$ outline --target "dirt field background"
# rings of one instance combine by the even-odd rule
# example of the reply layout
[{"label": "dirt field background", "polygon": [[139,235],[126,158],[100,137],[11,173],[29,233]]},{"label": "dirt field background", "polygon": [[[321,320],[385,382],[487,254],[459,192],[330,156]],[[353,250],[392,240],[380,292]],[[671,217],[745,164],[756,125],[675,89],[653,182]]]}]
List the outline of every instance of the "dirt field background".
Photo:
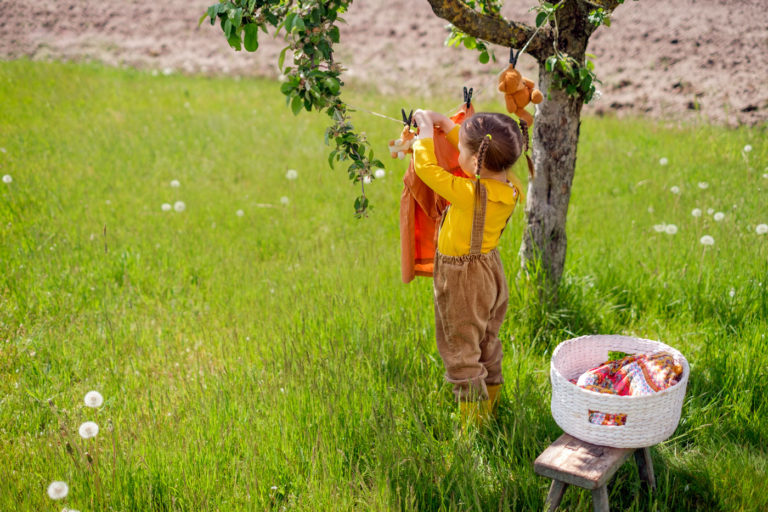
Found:
[{"label": "dirt field background", "polygon": [[[768,118],[768,11],[764,0],[630,0],[616,10],[611,27],[602,27],[591,37],[590,52],[596,55],[596,71],[602,82],[600,99],[587,107],[587,112],[640,115],[677,120],[699,119],[730,125],[764,123]],[[118,2],[99,0],[0,0],[0,59],[67,60],[98,60],[114,66],[130,66],[167,73],[251,75],[277,76],[277,55],[283,46],[282,40],[262,33],[258,53],[236,52],[227,45],[219,27],[205,23],[198,28],[198,19],[215,0],[129,0]],[[346,15],[336,58],[349,69],[344,76],[348,84],[373,87],[386,94],[455,95],[460,104],[462,86],[473,86],[484,100],[496,96],[491,78],[506,65],[508,50],[496,47],[497,63],[479,64],[476,52],[445,47],[446,22],[434,16],[426,0],[358,0]],[[512,19],[533,23],[533,15],[527,10],[534,0],[507,2],[503,13]],[[535,61],[524,55],[521,59],[523,73],[538,81]]]}]

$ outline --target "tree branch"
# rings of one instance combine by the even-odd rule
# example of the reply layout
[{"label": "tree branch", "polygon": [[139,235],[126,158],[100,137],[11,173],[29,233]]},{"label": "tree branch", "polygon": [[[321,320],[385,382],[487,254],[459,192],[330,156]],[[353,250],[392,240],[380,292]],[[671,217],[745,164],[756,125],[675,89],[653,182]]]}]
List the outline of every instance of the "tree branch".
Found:
[{"label": "tree branch", "polygon": [[[470,8],[459,0],[428,0],[435,15],[451,23],[463,32],[477,38],[506,47],[521,48],[535,32],[535,28],[522,23],[507,20],[500,16],[492,16],[480,13]],[[551,51],[551,36],[548,28],[540,30],[525,52],[542,61]]]},{"label": "tree branch", "polygon": [[583,3],[591,5],[597,8],[602,8],[605,10],[612,11],[621,4],[624,3],[624,0],[581,0]]}]

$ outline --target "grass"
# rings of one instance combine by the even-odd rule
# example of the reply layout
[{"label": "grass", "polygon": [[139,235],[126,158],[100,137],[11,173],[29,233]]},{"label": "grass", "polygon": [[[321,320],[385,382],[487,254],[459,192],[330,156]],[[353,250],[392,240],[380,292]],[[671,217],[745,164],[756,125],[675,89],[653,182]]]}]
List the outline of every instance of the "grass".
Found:
[{"label": "grass", "polygon": [[[367,187],[375,210],[367,220],[354,220],[352,202],[357,193],[342,169],[328,170],[323,115],[290,116],[275,82],[167,76],[97,66],[12,61],[0,64],[0,172],[14,181],[0,184],[0,423],[0,510],[59,510],[44,492],[51,480],[65,480],[71,489],[63,505],[83,510],[534,510],[542,507],[549,483],[533,473],[532,460],[561,433],[549,412],[548,358],[559,341],[587,333],[621,333],[662,340],[682,350],[693,367],[681,422],[673,438],[651,449],[659,487],[652,495],[640,490],[634,465],[622,466],[608,491],[616,510],[763,510],[767,509],[768,383],[768,236],[755,234],[755,225],[768,222],[768,148],[765,127],[732,130],[700,124],[672,126],[641,120],[584,118],[568,225],[569,253],[558,304],[543,304],[516,271],[524,214],[516,213],[500,247],[511,286],[510,310],[502,331],[506,385],[497,423],[486,431],[460,436],[434,338],[430,280],[400,283],[398,211],[404,161],[392,161],[386,176]],[[391,122],[360,112],[355,120],[385,157],[385,143],[400,130]],[[386,98],[349,93],[350,104],[390,114],[420,99]],[[562,507],[575,511],[592,510],[588,492],[567,491]],[[77,435],[78,424],[88,419],[100,424],[100,435],[85,442]],[[94,388],[107,399],[100,409],[85,408],[83,395]],[[161,204],[185,201],[185,212],[161,211]],[[675,223],[676,235],[654,232],[653,225]],[[427,107],[448,111],[455,100],[433,101]],[[726,213],[721,223],[705,212],[709,208]],[[710,248],[698,242],[705,233],[716,239]],[[285,180],[288,168],[298,169],[299,180]],[[496,99],[479,109],[501,109]]]}]

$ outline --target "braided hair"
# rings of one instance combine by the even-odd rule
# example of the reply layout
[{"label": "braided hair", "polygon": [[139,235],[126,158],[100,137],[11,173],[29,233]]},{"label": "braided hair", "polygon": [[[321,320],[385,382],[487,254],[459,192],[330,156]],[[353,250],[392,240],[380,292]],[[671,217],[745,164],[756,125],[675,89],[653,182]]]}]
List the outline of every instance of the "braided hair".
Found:
[{"label": "braided hair", "polygon": [[504,172],[516,162],[525,151],[527,156],[530,178],[534,175],[533,163],[527,153],[529,147],[528,126],[523,120],[519,126],[512,117],[499,113],[477,113],[463,121],[461,130],[462,144],[470,151],[476,155],[477,162],[475,171],[477,175],[483,167],[494,172]]}]

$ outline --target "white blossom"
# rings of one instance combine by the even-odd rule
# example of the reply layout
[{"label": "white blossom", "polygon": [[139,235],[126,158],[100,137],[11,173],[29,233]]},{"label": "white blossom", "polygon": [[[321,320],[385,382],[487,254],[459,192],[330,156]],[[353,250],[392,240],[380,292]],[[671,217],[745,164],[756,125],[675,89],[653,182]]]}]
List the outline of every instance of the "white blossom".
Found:
[{"label": "white blossom", "polygon": [[760,224],[756,226],[756,233],[761,235],[764,234],[768,233],[768,225],[766,224]]},{"label": "white blossom", "polygon": [[677,186],[673,186],[670,188],[670,192],[671,192],[674,194],[679,194],[680,192],[680,188]]},{"label": "white blossom", "polygon": [[298,173],[297,171],[293,169],[288,169],[285,176],[287,180],[294,180],[298,178]]},{"label": "white blossom", "polygon": [[702,210],[698,208],[696,208],[692,210],[691,214],[695,217],[701,217],[702,214]]},{"label": "white blossom", "polygon": [[83,439],[87,439],[95,437],[99,433],[99,427],[95,422],[89,421],[81,424],[79,428],[79,434]]},{"label": "white blossom", "polygon": [[700,242],[700,243],[704,245],[709,246],[713,245],[715,242],[713,237],[709,235],[705,235],[701,237]]},{"label": "white blossom", "polygon": [[174,179],[174,180],[171,181],[170,184],[171,187],[176,188],[180,187],[180,183],[179,181]]},{"label": "white blossom", "polygon": [[713,217],[715,221],[719,221],[718,222],[723,220],[725,216],[723,212],[716,212]]},{"label": "white blossom", "polygon": [[286,196],[282,196],[280,199],[281,204],[286,205],[288,205],[290,201],[288,197]]},{"label": "white blossom", "polygon": [[242,209],[238,209],[236,212],[236,215],[239,217],[243,217],[244,215],[244,211]]},{"label": "white blossom", "polygon": [[384,177],[385,177],[386,173],[385,169],[379,168],[374,171],[374,174],[375,178],[380,179]]},{"label": "white blossom", "polygon": [[370,184],[372,181],[372,179],[370,175],[366,175],[365,177],[364,175],[363,182],[365,184]]},{"label": "white blossom", "polygon": [[699,188],[702,189],[707,189],[709,186],[708,182],[699,182],[698,185]]},{"label": "white blossom", "polygon": [[13,180],[11,176],[7,174],[2,177],[2,181],[7,184],[11,183]]},{"label": "white blossom", "polygon": [[666,166],[668,163],[668,159],[665,157],[661,157],[659,161],[659,165],[664,166]]},{"label": "white blossom", "polygon": [[53,481],[48,487],[47,492],[50,498],[54,500],[62,499],[67,496],[69,489],[67,483],[62,481]]},{"label": "white blossom", "polygon": [[96,408],[100,407],[103,403],[103,396],[97,391],[91,391],[87,392],[84,398],[85,405],[89,407]]},{"label": "white blossom", "polygon": [[752,151],[752,146],[748,144],[744,146],[743,151],[746,153],[748,153]]},{"label": "white blossom", "polygon": [[171,204],[167,203],[163,203],[161,207],[162,211],[170,211],[172,208]]},{"label": "white blossom", "polygon": [[173,206],[173,207],[176,212],[181,212],[185,211],[186,207],[185,203],[182,201],[176,201]]},{"label": "white blossom", "polygon": [[670,224],[666,226],[665,231],[668,234],[672,235],[676,234],[678,230],[677,226],[673,224]]}]

